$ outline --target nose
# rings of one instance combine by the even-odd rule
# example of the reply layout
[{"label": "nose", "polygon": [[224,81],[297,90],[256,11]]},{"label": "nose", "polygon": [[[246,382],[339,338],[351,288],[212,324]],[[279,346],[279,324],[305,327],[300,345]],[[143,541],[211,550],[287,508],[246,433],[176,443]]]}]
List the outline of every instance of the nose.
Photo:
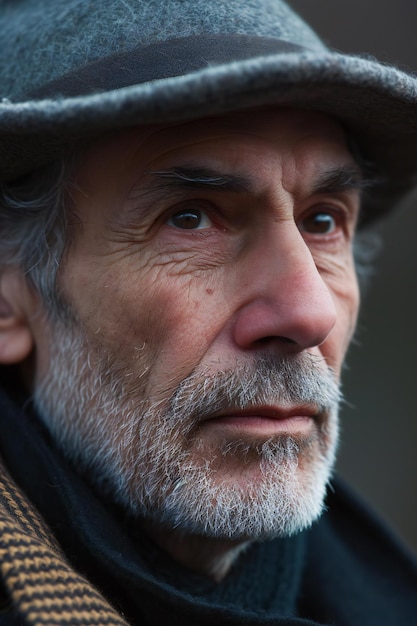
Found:
[{"label": "nose", "polygon": [[281,351],[294,352],[321,345],[325,341],[336,322],[336,311],[333,298],[317,268],[311,252],[295,224],[282,227],[279,237],[274,237],[271,233],[246,257],[241,277],[240,292],[244,302],[238,310],[233,326],[234,342],[239,348],[247,350],[256,349],[267,344],[278,346]]}]

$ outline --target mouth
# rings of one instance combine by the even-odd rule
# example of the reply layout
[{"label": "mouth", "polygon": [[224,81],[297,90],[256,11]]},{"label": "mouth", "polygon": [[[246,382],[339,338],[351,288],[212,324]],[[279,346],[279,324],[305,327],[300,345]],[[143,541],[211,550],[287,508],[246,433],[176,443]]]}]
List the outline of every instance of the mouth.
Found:
[{"label": "mouth", "polygon": [[249,434],[267,436],[276,436],[280,434],[295,435],[309,435],[320,417],[316,406],[301,406],[286,408],[271,406],[254,406],[243,410],[230,410],[211,416],[204,422],[209,428],[220,429],[228,431],[235,436],[241,434]]}]

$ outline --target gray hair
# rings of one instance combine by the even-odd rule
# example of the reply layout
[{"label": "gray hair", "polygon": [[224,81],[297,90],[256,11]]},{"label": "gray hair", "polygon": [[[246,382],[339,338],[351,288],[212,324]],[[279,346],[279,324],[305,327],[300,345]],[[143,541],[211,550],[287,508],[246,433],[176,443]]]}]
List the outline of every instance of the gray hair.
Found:
[{"label": "gray hair", "polygon": [[[10,266],[19,266],[38,292],[48,313],[63,316],[67,307],[62,303],[57,283],[57,274],[64,254],[69,244],[68,237],[68,216],[71,211],[71,173],[73,165],[73,157],[53,162],[44,168],[11,183],[0,183],[0,269]],[[372,273],[372,263],[379,247],[379,236],[369,229],[358,230],[354,246],[354,253],[357,272],[363,289]]]},{"label": "gray hair", "polygon": [[49,313],[58,313],[62,308],[57,287],[57,273],[67,245],[67,231],[69,174],[71,167],[71,159],[54,161],[43,168],[10,183],[0,183],[0,272],[5,268],[13,266],[20,268],[36,289]]}]

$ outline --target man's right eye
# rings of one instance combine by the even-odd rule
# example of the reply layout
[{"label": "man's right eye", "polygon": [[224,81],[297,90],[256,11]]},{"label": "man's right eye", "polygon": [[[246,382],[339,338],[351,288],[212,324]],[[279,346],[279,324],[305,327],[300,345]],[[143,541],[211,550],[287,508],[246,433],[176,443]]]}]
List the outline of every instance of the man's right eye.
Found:
[{"label": "man's right eye", "polygon": [[192,208],[179,211],[171,215],[167,222],[168,225],[179,229],[188,230],[201,230],[206,228],[210,228],[213,224],[206,211]]}]

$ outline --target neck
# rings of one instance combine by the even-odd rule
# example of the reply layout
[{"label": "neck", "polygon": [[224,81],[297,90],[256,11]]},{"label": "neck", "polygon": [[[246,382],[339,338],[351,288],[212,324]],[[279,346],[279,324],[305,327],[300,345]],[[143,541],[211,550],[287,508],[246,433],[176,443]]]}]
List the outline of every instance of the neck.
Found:
[{"label": "neck", "polygon": [[157,544],[164,550],[176,561],[187,568],[204,576],[216,582],[221,582],[230,570],[240,553],[248,546],[250,542],[207,537],[199,535],[187,535],[177,530],[163,530],[148,526],[147,531]]}]

